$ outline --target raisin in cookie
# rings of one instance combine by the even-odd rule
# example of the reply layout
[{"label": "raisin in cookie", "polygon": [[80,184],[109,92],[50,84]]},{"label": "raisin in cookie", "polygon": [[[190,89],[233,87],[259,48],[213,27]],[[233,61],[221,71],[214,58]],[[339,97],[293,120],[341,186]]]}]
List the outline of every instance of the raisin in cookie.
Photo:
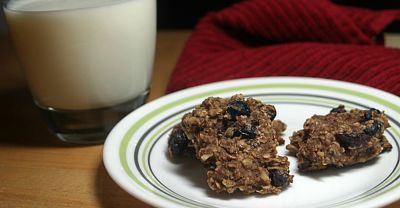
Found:
[{"label": "raisin in cookie", "polygon": [[296,132],[290,138],[290,143],[285,147],[291,152],[295,154],[298,160],[298,168],[303,171],[308,171],[324,169],[330,166],[340,167],[352,165],[358,163],[363,163],[376,157],[383,151],[390,151],[392,147],[383,134],[385,129],[389,127],[388,121],[383,112],[375,109],[364,110],[354,109],[347,112],[342,104],[339,107],[332,109],[330,113],[326,115],[315,115],[308,119],[304,124],[303,129]]},{"label": "raisin in cookie", "polygon": [[236,95],[228,99],[213,97],[207,98],[191,112],[184,115],[180,124],[175,127],[169,138],[169,151],[171,156],[186,156],[188,152],[192,152],[204,165],[207,169],[207,181],[210,188],[215,191],[232,193],[237,190],[247,193],[257,192],[262,194],[271,193],[278,193],[292,182],[293,176],[289,174],[289,162],[287,157],[277,155],[276,147],[284,142],[280,134],[287,128],[284,123],[278,120],[274,121],[276,114],[274,106],[264,104],[257,100],[250,98],[245,99],[242,95]]}]

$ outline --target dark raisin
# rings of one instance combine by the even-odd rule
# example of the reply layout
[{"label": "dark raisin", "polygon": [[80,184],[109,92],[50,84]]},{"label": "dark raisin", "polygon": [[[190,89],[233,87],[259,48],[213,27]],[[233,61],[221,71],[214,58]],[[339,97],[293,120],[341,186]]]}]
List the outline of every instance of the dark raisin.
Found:
[{"label": "dark raisin", "polygon": [[370,108],[369,110],[365,111],[364,116],[364,121],[366,121],[371,120],[373,116],[373,112],[377,113],[378,114],[382,113],[378,110],[374,108]]},{"label": "dark raisin", "polygon": [[205,168],[210,170],[214,170],[216,168],[216,164],[215,161],[210,161],[209,163],[205,164],[204,165]]},{"label": "dark raisin", "polygon": [[234,121],[230,120],[226,119],[228,118],[223,118],[223,120],[222,121],[224,130],[225,130],[230,127],[234,125]]},{"label": "dark raisin", "polygon": [[289,176],[288,172],[281,170],[273,170],[272,172],[271,170],[269,176],[271,180],[271,184],[276,187],[285,187],[289,185]]},{"label": "dark raisin", "polygon": [[250,114],[250,110],[246,103],[243,101],[234,101],[230,103],[227,108],[227,112],[234,118],[237,116],[244,115],[249,116]]},{"label": "dark raisin", "polygon": [[195,150],[193,146],[190,146],[188,145],[181,154],[182,155],[178,155],[182,157],[195,158],[196,154]]},{"label": "dark raisin", "polygon": [[334,108],[329,112],[333,113],[345,113],[346,112],[345,107],[344,105],[339,105],[338,107]]},{"label": "dark raisin", "polygon": [[256,137],[256,127],[253,125],[249,125],[237,130],[236,129],[233,135],[233,137],[240,137],[248,139],[255,139]]},{"label": "dark raisin", "polygon": [[273,111],[268,112],[267,114],[271,121],[273,121],[275,118],[277,114],[276,110],[274,107]]},{"label": "dark raisin", "polygon": [[372,111],[368,110],[366,112],[365,110],[364,117],[364,121],[367,121],[372,119]]},{"label": "dark raisin", "polygon": [[371,136],[366,134],[358,134],[353,133],[349,134],[336,134],[335,137],[337,141],[340,145],[341,146],[345,148],[355,148],[360,147],[365,144],[370,140]]},{"label": "dark raisin", "polygon": [[189,152],[188,147],[189,141],[186,135],[181,128],[175,128],[172,132],[169,138],[168,144],[170,151],[171,152],[173,156],[181,156]]},{"label": "dark raisin", "polygon": [[378,114],[382,113],[381,112],[380,110],[374,108],[370,108],[369,110],[377,113]]},{"label": "dark raisin", "polygon": [[374,121],[372,125],[364,129],[364,132],[369,135],[373,136],[374,135],[380,131],[381,126],[378,121]]}]

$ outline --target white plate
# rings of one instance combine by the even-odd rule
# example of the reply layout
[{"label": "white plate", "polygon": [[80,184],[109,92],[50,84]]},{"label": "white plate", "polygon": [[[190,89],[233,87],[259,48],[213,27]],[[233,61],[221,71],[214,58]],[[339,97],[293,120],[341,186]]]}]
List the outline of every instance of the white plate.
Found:
[{"label": "white plate", "polygon": [[[400,198],[400,175],[399,156],[400,120],[400,99],[388,93],[368,87],[349,83],[329,80],[308,78],[280,77],[266,78],[244,79],[214,83],[188,89],[168,95],[147,104],[127,116],[116,125],[107,138],[104,148],[104,163],[107,170],[115,182],[132,195],[152,205],[159,207],[305,207],[371,207],[382,206]],[[212,96],[228,97],[236,93],[241,93],[274,105],[277,109],[277,118],[285,122],[288,126],[284,136],[287,145],[289,136],[296,130],[301,129],[305,119],[315,114],[327,114],[331,108],[343,104],[348,108],[356,108],[366,109],[372,107],[385,111],[392,127],[384,132],[393,147],[391,151],[380,155],[377,159],[361,165],[340,169],[332,169],[306,174],[299,173],[296,166],[296,161],[294,157],[289,156],[291,173],[295,175],[293,184],[278,195],[269,195],[217,194],[209,190],[206,181],[205,170],[199,162],[193,159],[185,159],[177,161],[171,160],[167,157],[167,139],[172,127],[179,122],[183,114],[189,111],[207,97]],[[288,155],[283,145],[278,148],[279,154]]]}]

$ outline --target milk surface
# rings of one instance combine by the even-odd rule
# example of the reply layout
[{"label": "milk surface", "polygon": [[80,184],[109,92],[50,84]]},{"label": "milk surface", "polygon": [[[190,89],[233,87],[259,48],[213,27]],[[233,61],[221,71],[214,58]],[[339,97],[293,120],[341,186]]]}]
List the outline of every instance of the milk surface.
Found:
[{"label": "milk surface", "polygon": [[156,0],[31,0],[17,0],[10,3],[5,10],[6,17],[17,52],[31,90],[37,102],[41,105],[60,109],[73,110],[80,110],[107,107],[127,101],[137,96],[147,89],[151,76],[154,55],[156,27]]},{"label": "milk surface", "polygon": [[96,7],[111,5],[129,1],[130,0],[15,0],[10,2],[7,6],[8,9],[20,11],[50,11],[65,10]]}]

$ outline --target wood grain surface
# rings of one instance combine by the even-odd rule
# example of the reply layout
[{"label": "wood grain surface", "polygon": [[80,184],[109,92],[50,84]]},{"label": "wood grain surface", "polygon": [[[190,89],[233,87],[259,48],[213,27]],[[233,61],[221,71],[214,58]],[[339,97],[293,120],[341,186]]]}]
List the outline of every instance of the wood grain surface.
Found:
[{"label": "wood grain surface", "polygon": [[[66,207],[150,207],[122,190],[118,185],[113,182],[106,172],[102,162],[102,145],[81,146],[65,144],[61,142],[47,130],[46,125],[41,118],[31,99],[20,71],[8,37],[4,34],[0,34],[0,165],[0,207],[55,207],[59,208]],[[159,31],[157,41],[157,48],[154,73],[149,100],[152,100],[163,95],[171,73],[184,44],[190,33],[189,31]],[[389,208],[400,207],[400,201],[386,207]]]},{"label": "wood grain surface", "polygon": [[[103,145],[80,146],[64,144],[49,132],[39,113],[35,107],[26,88],[8,37],[3,33],[0,38],[0,169],[0,207],[58,207],[151,207],[131,196],[114,183],[106,172],[102,162],[102,151]],[[176,61],[189,34],[187,31],[164,31],[158,33],[156,57],[149,101],[162,96]]]}]

